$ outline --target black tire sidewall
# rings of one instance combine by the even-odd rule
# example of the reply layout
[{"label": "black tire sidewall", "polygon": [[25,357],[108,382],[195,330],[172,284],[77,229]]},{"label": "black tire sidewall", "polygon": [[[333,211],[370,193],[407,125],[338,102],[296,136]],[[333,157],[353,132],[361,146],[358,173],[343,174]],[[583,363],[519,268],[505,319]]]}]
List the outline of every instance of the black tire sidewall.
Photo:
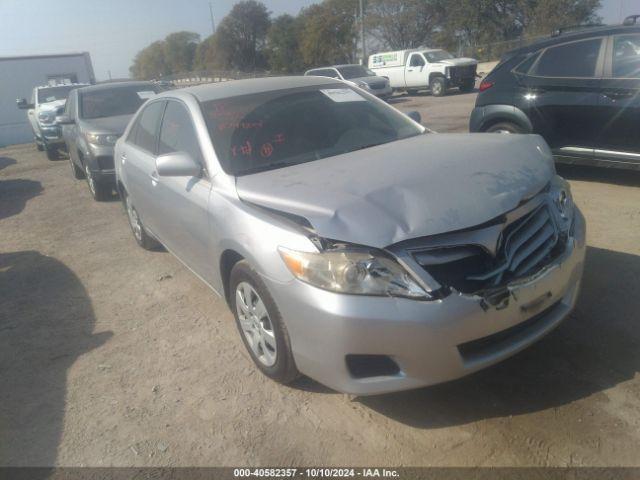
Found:
[{"label": "black tire sidewall", "polygon": [[[256,366],[268,377],[281,383],[290,383],[299,376],[292,354],[288,333],[276,304],[264,283],[257,272],[244,260],[237,263],[231,271],[229,283],[229,304],[235,319],[236,325],[244,345]],[[264,365],[257,359],[247,341],[239,320],[236,307],[236,291],[237,285],[242,282],[249,283],[255,290],[261,298],[267,310],[275,336],[277,350],[276,363],[270,367]]]}]

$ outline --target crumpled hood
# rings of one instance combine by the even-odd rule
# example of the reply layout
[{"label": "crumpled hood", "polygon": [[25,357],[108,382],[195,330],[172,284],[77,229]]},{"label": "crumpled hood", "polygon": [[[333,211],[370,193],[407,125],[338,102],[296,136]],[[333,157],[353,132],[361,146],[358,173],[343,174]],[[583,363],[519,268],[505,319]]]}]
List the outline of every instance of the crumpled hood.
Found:
[{"label": "crumpled hood", "polygon": [[116,116],[93,119],[83,119],[83,127],[85,131],[93,133],[102,133],[122,135],[133,115],[120,115]]},{"label": "crumpled hood", "polygon": [[61,100],[57,100],[50,102],[39,104],[38,108],[39,112],[43,112],[54,111],[61,107],[64,107],[66,103],[66,99],[59,99]]},{"label": "crumpled hood", "polygon": [[236,189],[241,199],[261,206],[304,217],[321,237],[380,248],[408,239],[453,231],[475,226],[496,218],[542,190],[555,173],[551,152],[542,138],[536,135],[456,134],[426,134],[407,139],[320,160],[237,178]]},{"label": "crumpled hood", "polygon": [[477,65],[478,63],[476,59],[470,58],[456,58],[452,59],[446,59],[439,62],[437,63],[454,66],[458,66]]}]

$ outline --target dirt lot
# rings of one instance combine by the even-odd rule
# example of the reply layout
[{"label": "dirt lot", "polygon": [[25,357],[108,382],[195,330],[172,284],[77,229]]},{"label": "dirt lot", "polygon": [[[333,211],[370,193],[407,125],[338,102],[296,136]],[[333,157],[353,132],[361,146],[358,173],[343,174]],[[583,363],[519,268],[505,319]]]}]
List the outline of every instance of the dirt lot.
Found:
[{"label": "dirt lot", "polygon": [[[291,389],[270,382],[256,371],[243,347],[226,304],[167,253],[149,253],[136,246],[118,200],[99,204],[90,200],[86,184],[72,179],[67,160],[50,162],[30,144],[0,150],[0,465],[142,466],[147,465],[554,465],[640,465],[640,176],[631,173],[578,169],[561,171],[572,181],[576,200],[588,219],[589,245],[583,292],[575,314],[540,343],[496,367],[456,382],[405,393],[353,399],[305,379]],[[436,99],[426,95],[393,100],[401,110],[420,109],[425,123],[438,131],[464,131],[474,95],[459,95]]]}]

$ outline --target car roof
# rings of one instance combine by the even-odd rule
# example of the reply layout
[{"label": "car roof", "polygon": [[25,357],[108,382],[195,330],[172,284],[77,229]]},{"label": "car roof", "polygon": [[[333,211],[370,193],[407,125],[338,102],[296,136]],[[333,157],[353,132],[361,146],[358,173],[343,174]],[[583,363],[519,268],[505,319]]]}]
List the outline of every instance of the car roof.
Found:
[{"label": "car roof", "polygon": [[335,85],[338,80],[325,77],[305,76],[290,76],[286,77],[270,77],[240,80],[234,80],[217,83],[212,83],[163,92],[157,96],[162,97],[175,97],[182,93],[187,93],[193,95],[198,100],[202,102],[213,100],[250,94],[281,90],[300,87],[331,85]]},{"label": "car roof", "polygon": [[103,83],[95,85],[86,86],[78,89],[79,93],[93,92],[97,91],[110,90],[120,88],[124,88],[134,86],[148,86],[150,87],[156,85],[152,82],[148,81],[127,81],[123,82],[115,82]]},{"label": "car roof", "polygon": [[608,25],[606,26],[595,26],[559,34],[539,40],[529,45],[509,51],[505,55],[510,56],[532,52],[539,50],[546,47],[573,41],[587,39],[595,37],[605,36],[628,33],[636,33],[640,32],[640,25],[618,25],[614,26]]}]

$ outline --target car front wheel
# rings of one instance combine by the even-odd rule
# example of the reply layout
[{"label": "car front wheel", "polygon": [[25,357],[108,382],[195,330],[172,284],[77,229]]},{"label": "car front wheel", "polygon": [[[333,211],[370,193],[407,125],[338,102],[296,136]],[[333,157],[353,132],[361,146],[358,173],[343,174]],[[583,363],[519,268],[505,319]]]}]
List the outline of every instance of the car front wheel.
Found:
[{"label": "car front wheel", "polygon": [[111,187],[100,182],[94,178],[92,173],[88,165],[85,165],[85,175],[89,189],[92,196],[96,201],[103,201],[107,200],[111,197],[112,193]]},{"label": "car front wheel", "polygon": [[130,226],[134,235],[134,237],[139,246],[146,250],[151,250],[149,251],[158,250],[161,246],[161,244],[147,233],[137,211],[134,206],[130,197],[125,193],[123,193],[124,199],[124,205],[128,218]]},{"label": "car front wheel", "polygon": [[446,82],[445,78],[441,77],[434,77],[430,83],[430,88],[432,95],[438,97],[446,95]]},{"label": "car front wheel", "polygon": [[513,134],[517,134],[522,133],[522,129],[517,125],[511,122],[500,122],[492,125],[485,130],[485,132],[490,133]]},{"label": "car front wheel", "polygon": [[295,365],[288,334],[280,313],[266,286],[258,274],[245,260],[237,263],[232,269],[230,277],[230,305],[235,317],[237,326],[244,344],[257,367],[268,377],[278,382],[286,384],[292,382],[300,375]]}]

